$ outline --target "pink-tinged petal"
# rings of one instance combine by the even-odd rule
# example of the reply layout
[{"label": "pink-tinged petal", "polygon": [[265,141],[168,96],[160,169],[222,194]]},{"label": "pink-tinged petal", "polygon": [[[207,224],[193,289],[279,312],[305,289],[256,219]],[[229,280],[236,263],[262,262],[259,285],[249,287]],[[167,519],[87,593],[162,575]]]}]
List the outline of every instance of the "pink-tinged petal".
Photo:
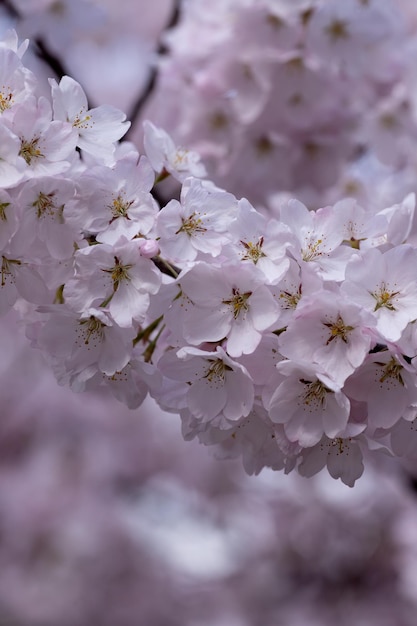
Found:
[{"label": "pink-tinged petal", "polygon": [[262,339],[262,335],[244,320],[240,321],[238,318],[231,326],[227,338],[227,352],[233,357],[239,357],[245,354],[250,354],[254,352]]},{"label": "pink-tinged petal", "polygon": [[15,284],[20,296],[32,303],[39,304],[47,304],[50,300],[50,294],[44,282],[39,274],[35,271],[23,265],[15,271]]},{"label": "pink-tinged petal", "polygon": [[173,141],[166,132],[156,126],[146,119],[143,124],[144,134],[144,145],[145,151],[151,163],[154,170],[158,173],[162,171],[166,157],[166,154],[175,150],[175,146]]},{"label": "pink-tinged petal", "polygon": [[237,371],[228,372],[227,377],[227,401],[223,411],[226,418],[232,420],[238,420],[240,417],[248,415],[252,409],[254,400],[254,389],[253,384],[249,377],[244,375],[241,371],[237,370]]},{"label": "pink-tinged petal", "polygon": [[63,76],[58,85],[54,79],[50,80],[55,118],[64,121],[71,121],[82,111],[86,111],[88,107],[87,98],[80,84],[68,76]]},{"label": "pink-tinged petal", "polygon": [[49,236],[45,237],[45,243],[52,258],[59,260],[70,259],[74,251],[74,234],[71,228],[64,224],[56,224],[52,223],[48,225],[48,232]]},{"label": "pink-tinged petal", "polygon": [[320,411],[310,411],[303,407],[299,407],[293,414],[290,420],[285,425],[285,432],[289,440],[294,442],[298,442],[301,447],[311,447],[319,442],[323,435],[322,415]]},{"label": "pink-tinged petal", "polygon": [[315,475],[326,466],[327,458],[327,449],[326,451],[320,441],[318,444],[303,451],[302,456],[302,461],[298,468],[300,475],[306,477],[311,477]]},{"label": "pink-tinged petal", "polygon": [[391,444],[393,452],[398,456],[404,456],[414,458],[417,456],[417,418],[411,421],[408,421],[401,419],[391,428]]},{"label": "pink-tinged petal", "polygon": [[15,303],[19,295],[14,282],[6,278],[0,286],[0,315],[4,315],[10,310]]},{"label": "pink-tinged petal", "polygon": [[184,348],[179,351],[171,350],[165,353],[158,362],[158,367],[165,376],[182,382],[191,383],[205,376],[208,366],[206,357],[207,353],[197,349],[195,352],[189,348]]},{"label": "pink-tinged petal", "polygon": [[120,332],[110,327],[105,330],[105,337],[103,342],[101,354],[98,363],[100,370],[108,376],[112,376],[115,372],[120,371],[126,366],[130,359],[132,347],[128,348],[126,344],[126,340]]},{"label": "pink-tinged petal", "polygon": [[325,400],[325,407],[323,407],[323,413],[322,420],[324,433],[331,439],[343,432],[347,424],[350,410],[350,403],[347,397],[342,392],[327,392]]},{"label": "pink-tinged petal", "polygon": [[278,320],[279,314],[279,307],[271,293],[266,287],[261,286],[254,290],[249,300],[249,315],[252,321],[254,328],[259,331],[263,331],[271,327]]},{"label": "pink-tinged petal", "polygon": [[149,304],[149,294],[137,291],[133,285],[129,282],[125,282],[120,284],[117,290],[111,300],[109,306],[110,313],[118,325],[123,328],[127,328],[132,325],[132,319],[141,322],[144,320]]},{"label": "pink-tinged petal", "polygon": [[362,452],[358,444],[353,441],[342,440],[335,443],[328,455],[327,464],[329,474],[336,479],[340,478],[347,486],[353,487],[357,479],[359,479],[363,473],[364,469]]},{"label": "pink-tinged petal", "polygon": [[187,394],[188,407],[191,413],[198,419],[208,421],[220,414],[226,404],[227,398],[227,393],[226,388],[215,380],[213,383],[207,376],[192,384]]},{"label": "pink-tinged petal", "polygon": [[220,341],[229,333],[231,326],[231,317],[229,311],[223,309],[207,309],[195,306],[191,309],[189,314],[186,319],[186,324],[183,331],[185,339],[195,346],[204,342]]},{"label": "pink-tinged petal", "polygon": [[49,129],[43,134],[40,145],[45,145],[45,158],[49,161],[63,161],[69,159],[74,153],[77,142],[77,136],[70,124],[58,121],[54,121],[50,123]]},{"label": "pink-tinged petal", "polygon": [[[210,308],[219,304],[230,295],[231,291],[229,284],[221,272],[216,268],[214,268],[207,264],[199,263],[193,267],[191,271],[187,272],[183,277],[180,277],[180,283],[182,288],[189,298],[197,305]],[[205,289],[200,289],[203,284]]]},{"label": "pink-tinged petal", "polygon": [[78,144],[80,148],[93,155],[100,157],[104,149],[111,146],[125,134],[130,126],[130,122],[126,122],[126,115],[118,109],[109,105],[102,105],[94,109],[88,111],[89,120],[85,128],[81,125],[76,127],[79,132]]}]

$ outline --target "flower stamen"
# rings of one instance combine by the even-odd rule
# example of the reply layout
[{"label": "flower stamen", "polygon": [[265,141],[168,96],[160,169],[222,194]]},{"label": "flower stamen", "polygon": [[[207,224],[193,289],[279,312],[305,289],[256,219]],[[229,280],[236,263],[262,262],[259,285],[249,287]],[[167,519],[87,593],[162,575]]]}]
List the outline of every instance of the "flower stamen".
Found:
[{"label": "flower stamen", "polygon": [[221,301],[225,304],[230,306],[232,310],[234,319],[237,319],[242,310],[246,312],[250,309],[247,302],[253,292],[248,292],[241,294],[237,288],[233,288],[232,292],[233,296],[231,299]]}]

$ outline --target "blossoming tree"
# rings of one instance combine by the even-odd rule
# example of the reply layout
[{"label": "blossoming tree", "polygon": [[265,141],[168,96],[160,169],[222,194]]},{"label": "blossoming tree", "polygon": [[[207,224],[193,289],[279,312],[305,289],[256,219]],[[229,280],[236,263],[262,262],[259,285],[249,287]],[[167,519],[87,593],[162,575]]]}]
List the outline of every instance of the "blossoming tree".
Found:
[{"label": "blossoming tree", "polygon": [[[167,132],[149,121],[144,124],[144,155],[129,141],[120,142],[130,126],[124,114],[112,105],[89,106],[83,87],[69,76],[50,80],[50,93],[40,95],[37,78],[23,63],[27,42],[19,45],[16,34],[10,32],[0,44],[1,100],[0,222],[1,264],[0,313],[17,308],[33,346],[43,351],[59,382],[78,392],[104,388],[133,410],[150,394],[164,410],[179,414],[185,439],[196,438],[222,456],[241,456],[247,473],[258,473],[264,467],[311,476],[327,465],[330,475],[352,486],[362,473],[364,458],[381,452],[390,455],[413,454],[417,414],[416,337],[414,322],[417,317],[415,197],[407,188],[398,203],[360,202],[353,196],[311,210],[302,201],[275,195],[277,191],[311,187],[325,192],[336,180],[344,162],[357,164],[365,107],[385,111],[388,98],[394,98],[406,68],[393,65],[392,55],[406,27],[392,4],[352,1],[345,4],[315,2],[274,6],[227,3],[232,20],[217,36],[215,49],[207,42],[207,59],[196,59],[195,79],[202,92],[192,92],[193,117],[182,137],[198,148],[217,182],[212,182],[197,152],[177,146]],[[250,161],[236,161],[237,150],[252,159],[247,141],[262,155],[275,154],[271,168],[264,164],[247,178],[252,202],[230,192],[237,184],[231,168],[253,173]],[[249,19],[256,24],[244,59],[235,57],[241,47],[229,47],[230,23],[237,42],[248,35]],[[161,201],[160,187],[168,176],[180,187],[179,197]],[[193,137],[191,127],[203,132],[202,116],[211,121],[210,135]],[[209,109],[214,100],[202,95],[211,89],[225,110]],[[227,145],[217,141],[217,132],[227,126]],[[220,63],[219,50],[227,51],[218,74],[210,66]],[[159,91],[166,98],[163,71]],[[217,76],[215,88],[203,78]],[[202,9],[198,19],[208,19]]]}]

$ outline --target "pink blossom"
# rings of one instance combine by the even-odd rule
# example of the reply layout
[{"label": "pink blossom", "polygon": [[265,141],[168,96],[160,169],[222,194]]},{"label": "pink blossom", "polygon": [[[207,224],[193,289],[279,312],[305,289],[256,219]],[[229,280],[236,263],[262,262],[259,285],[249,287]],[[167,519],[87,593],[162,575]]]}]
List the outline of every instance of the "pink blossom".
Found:
[{"label": "pink blossom", "polygon": [[300,304],[286,330],[279,338],[279,350],[286,357],[300,362],[313,363],[318,366],[341,387],[349,376],[355,372],[365,359],[371,346],[372,340],[371,332],[367,329],[373,326],[373,317],[365,312],[358,306],[346,299],[339,292],[322,290],[313,297],[307,298]]},{"label": "pink blossom", "polygon": [[347,397],[333,380],[318,368],[311,367],[307,364],[288,361],[283,361],[277,364],[277,369],[285,377],[273,393],[267,408],[273,422],[284,424],[285,433],[290,441],[298,442],[302,447],[310,447],[318,443],[324,434],[331,439],[340,435],[344,432],[349,418],[350,404]]},{"label": "pink blossom", "polygon": [[[211,267],[205,263],[198,263],[180,279],[181,288],[192,304],[187,319],[187,325],[184,329],[184,338],[196,346],[205,341],[219,341],[227,336],[227,351],[233,358],[253,352],[260,343],[262,332],[271,327],[279,319],[278,307],[268,289],[257,281],[257,274],[248,266],[240,266],[237,273],[234,265],[226,265],[221,268]],[[201,284],[206,285],[203,292],[200,288]]]},{"label": "pink blossom", "polygon": [[209,421],[221,414],[228,420],[236,420],[243,416],[247,416],[252,408],[254,396],[253,383],[245,368],[230,358],[221,347],[217,347],[216,351],[208,353],[202,350],[190,347],[184,347],[176,353],[170,352],[165,355],[159,363],[162,371],[168,377],[187,384],[186,391],[187,406],[193,416],[198,420]]},{"label": "pink blossom", "polygon": [[377,249],[372,249],[353,259],[346,267],[346,279],[341,290],[356,303],[372,313],[376,321],[376,328],[383,339],[390,341],[398,341],[407,324],[417,318],[417,288],[414,271],[414,266],[417,261],[416,250],[408,245],[400,245],[383,253]]},{"label": "pink blossom", "polygon": [[172,139],[162,128],[158,128],[149,121],[144,121],[144,144],[145,152],[149,159],[155,171],[161,175],[165,171],[171,174],[177,179],[182,182],[189,176],[200,178],[206,177],[206,171],[204,166],[200,161],[199,155],[195,152],[176,147]]},{"label": "pink blossom", "polygon": [[126,121],[125,114],[114,107],[107,105],[103,105],[89,110],[86,96],[80,84],[68,76],[64,76],[58,85],[55,80],[50,79],[55,119],[70,123],[77,137],[77,145],[83,150],[92,155],[100,162],[111,163],[115,148],[114,143],[120,139],[126,132],[131,124]]}]

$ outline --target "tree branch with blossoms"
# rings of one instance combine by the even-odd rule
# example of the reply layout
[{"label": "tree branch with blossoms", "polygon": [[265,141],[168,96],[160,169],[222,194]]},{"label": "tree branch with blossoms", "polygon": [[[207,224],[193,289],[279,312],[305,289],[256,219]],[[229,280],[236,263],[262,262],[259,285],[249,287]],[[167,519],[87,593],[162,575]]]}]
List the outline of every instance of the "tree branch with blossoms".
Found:
[{"label": "tree branch with blossoms", "polygon": [[[164,410],[180,415],[184,437],[212,447],[221,456],[241,456],[246,472],[256,474],[264,467],[311,476],[326,466],[331,476],[352,486],[361,475],[367,457],[381,453],[399,457],[413,453],[416,444],[417,402],[417,286],[415,278],[417,255],[413,230],[415,195],[410,193],[399,203],[386,207],[362,207],[351,197],[311,212],[299,199],[282,200],[275,218],[261,213],[245,198],[240,199],[211,182],[197,153],[177,147],[167,132],[148,121],[144,125],[144,156],[128,142],[119,143],[130,127],[124,113],[107,104],[90,109],[83,89],[73,78],[50,79],[50,98],[36,95],[37,79],[22,62],[25,49],[11,33],[0,45],[2,83],[0,129],[0,234],[1,256],[0,315],[17,308],[33,345],[44,353],[59,381],[77,392],[107,390],[133,410],[150,394]],[[153,195],[155,184],[169,175],[181,184],[180,197],[160,206]]]}]

